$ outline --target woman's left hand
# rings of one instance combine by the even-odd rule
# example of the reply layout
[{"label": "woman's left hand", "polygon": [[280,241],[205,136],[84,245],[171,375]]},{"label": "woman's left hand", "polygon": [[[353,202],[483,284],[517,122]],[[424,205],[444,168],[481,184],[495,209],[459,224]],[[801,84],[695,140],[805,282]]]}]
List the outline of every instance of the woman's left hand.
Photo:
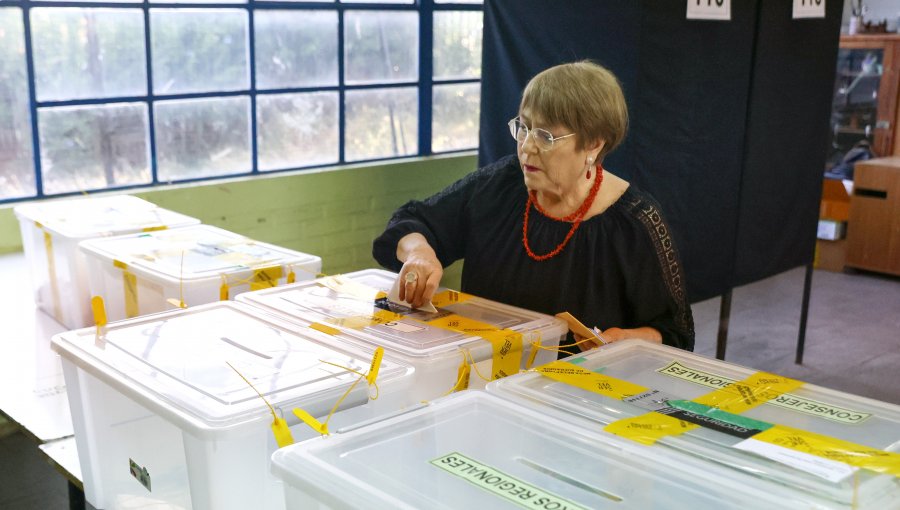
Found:
[{"label": "woman's left hand", "polygon": [[[650,327],[644,327],[629,329],[625,329],[616,327],[612,327],[600,332],[600,336],[608,343],[611,343],[627,339],[641,339],[657,343],[662,343],[662,336],[660,332],[654,328]],[[576,343],[579,342],[578,347],[583,351],[595,348],[601,345],[597,340],[589,337],[585,338],[575,334]]]}]

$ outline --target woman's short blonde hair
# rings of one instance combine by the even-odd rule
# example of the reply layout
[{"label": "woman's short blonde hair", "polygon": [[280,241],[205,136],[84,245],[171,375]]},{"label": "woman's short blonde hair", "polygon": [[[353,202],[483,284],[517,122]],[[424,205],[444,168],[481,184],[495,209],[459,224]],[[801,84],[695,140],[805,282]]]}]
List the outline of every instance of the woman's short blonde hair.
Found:
[{"label": "woman's short blonde hair", "polygon": [[581,150],[590,142],[601,140],[606,143],[598,156],[600,160],[620,144],[626,135],[628,123],[628,113],[623,92],[617,79],[609,70],[598,64],[586,60],[580,62],[561,64],[542,71],[530,80],[523,92],[519,113],[527,112],[530,124],[536,119],[546,126],[563,126],[577,134],[576,149]]}]

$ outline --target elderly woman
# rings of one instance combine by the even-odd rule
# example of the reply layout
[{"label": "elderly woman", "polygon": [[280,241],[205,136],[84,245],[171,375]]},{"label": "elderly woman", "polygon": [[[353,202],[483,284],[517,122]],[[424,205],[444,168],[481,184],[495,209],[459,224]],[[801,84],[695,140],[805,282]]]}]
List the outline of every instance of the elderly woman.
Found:
[{"label": "elderly woman", "polygon": [[[428,199],[406,203],[392,217],[385,232],[374,241],[373,255],[382,265],[400,273],[400,297],[416,306],[428,302],[439,285],[444,267],[463,257],[462,291],[548,314],[567,311],[586,325],[598,327],[605,341],[638,338],[691,350],[694,343],[693,322],[678,256],[669,229],[655,201],[649,195],[602,167],[603,158],[623,141],[629,120],[622,90],[614,75],[599,65],[585,61],[552,67],[535,76],[524,89],[518,116],[509,122],[509,130],[517,142],[517,152],[474,172]],[[581,349],[597,346],[591,339],[578,342]]]}]

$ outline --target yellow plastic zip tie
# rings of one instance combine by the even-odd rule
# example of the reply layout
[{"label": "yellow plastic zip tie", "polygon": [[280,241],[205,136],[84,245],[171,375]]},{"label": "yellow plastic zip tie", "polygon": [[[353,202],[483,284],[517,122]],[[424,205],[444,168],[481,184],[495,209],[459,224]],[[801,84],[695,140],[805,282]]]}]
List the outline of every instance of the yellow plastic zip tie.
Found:
[{"label": "yellow plastic zip tie", "polygon": [[294,408],[292,411],[295,416],[321,435],[329,435],[327,420],[324,423],[319,421],[308,413],[308,412],[300,408]]},{"label": "yellow plastic zip tie", "polygon": [[184,300],[184,275],[183,277],[184,250],[182,250],[180,256],[179,290],[179,299],[170,298],[166,300],[169,304],[177,308],[184,309],[188,308]]},{"label": "yellow plastic zip tie", "polygon": [[373,385],[378,375],[384,352],[383,348],[379,346],[375,350],[368,374],[367,374],[366,378],[369,385]]},{"label": "yellow plastic zip tie", "polygon": [[310,323],[309,328],[328,334],[333,336],[338,335],[342,332],[338,329],[324,324],[318,323]]},{"label": "yellow plastic zip tie", "polygon": [[283,276],[283,269],[281,265],[254,269],[253,272],[250,284],[250,290],[253,291],[268,288],[276,287],[279,279]]},{"label": "yellow plastic zip tie", "polygon": [[148,233],[146,232],[152,232],[157,231],[166,230],[168,227],[164,225],[159,225],[161,226],[156,226],[142,228],[142,232]]},{"label": "yellow plastic zip tie", "polygon": [[460,391],[468,389],[471,372],[471,367],[464,354],[463,361],[458,369],[458,378],[456,383],[452,389],[447,393]]},{"label": "yellow plastic zip tie", "polygon": [[100,296],[93,296],[91,299],[91,307],[95,325],[99,328],[107,325],[108,321],[103,298]]},{"label": "yellow plastic zip tie", "polygon": [[264,402],[271,412],[273,419],[271,427],[274,437],[279,448],[291,445],[294,441],[289,428],[285,420],[277,416],[274,409],[268,401],[255,387],[252,383],[232,365],[226,361],[226,364],[254,390]]},{"label": "yellow plastic zip tie", "polygon": [[526,370],[530,369],[534,363],[538,351],[541,346],[541,340],[539,339],[531,343],[531,347],[529,356],[526,362],[525,367]]},{"label": "yellow plastic zip tie", "polygon": [[477,376],[482,380],[490,383],[491,379],[482,375],[479,370],[476,361],[475,363],[474,357],[468,349],[464,349],[464,353],[468,360],[472,371],[474,371]]},{"label": "yellow plastic zip tie", "polygon": [[50,283],[52,304],[54,316],[59,322],[63,322],[61,303],[55,260],[52,235],[44,229],[42,224],[35,222],[36,226],[42,231],[47,259],[48,275]]},{"label": "yellow plastic zip tie", "polygon": [[287,276],[286,283],[291,284],[296,282],[296,275],[293,269],[292,265],[289,272]]},{"label": "yellow plastic zip tie", "polygon": [[220,291],[219,300],[222,301],[229,301],[229,288],[227,276],[225,273],[221,273],[220,275],[222,282],[220,287]]}]

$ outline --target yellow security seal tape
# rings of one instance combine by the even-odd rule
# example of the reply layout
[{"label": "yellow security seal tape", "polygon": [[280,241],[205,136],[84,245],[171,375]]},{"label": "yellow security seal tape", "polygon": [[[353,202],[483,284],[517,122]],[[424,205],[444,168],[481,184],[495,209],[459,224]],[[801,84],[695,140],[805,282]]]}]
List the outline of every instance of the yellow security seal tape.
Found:
[{"label": "yellow security seal tape", "polygon": [[781,425],[776,425],[771,428],[754,435],[753,439],[784,447],[793,450],[844,463],[853,466],[895,476],[900,478],[900,454],[885,451],[845,441],[835,438]]},{"label": "yellow security seal tape", "polygon": [[[332,324],[353,329],[357,329],[399,321],[404,318],[446,330],[480,337],[490,343],[493,351],[491,380],[518,373],[522,358],[522,334],[513,330],[499,329],[493,325],[477,321],[455,314],[443,314],[438,318],[428,321],[421,321],[385,310],[377,310],[371,315],[331,319],[327,320]],[[384,292],[356,282],[338,275],[319,279],[318,283],[336,292],[349,295],[362,300],[373,300],[387,297]],[[435,295],[432,302],[436,307],[462,303],[472,298],[469,294],[447,290]]]},{"label": "yellow security seal tape", "polygon": [[127,264],[121,261],[113,259],[113,263],[114,267],[121,269],[123,278],[123,291],[125,310],[125,314],[127,318],[137,317],[139,314],[137,281],[136,275],[128,270]]},{"label": "yellow security seal tape", "polygon": [[452,313],[427,321],[419,321],[434,327],[454,332],[459,332],[480,337],[492,344],[492,368],[491,379],[494,380],[518,373],[522,358],[522,347],[523,339],[521,333],[505,329],[500,329],[490,324],[477,321]]},{"label": "yellow security seal tape", "polygon": [[[874,471],[900,477],[900,454],[888,452],[815,433],[778,424],[771,425],[759,422],[763,429],[754,433],[752,439],[772,444],[800,452]],[[801,386],[801,381],[763,372],[758,372],[730,386],[697,398],[689,402],[724,413],[737,414],[753,408]],[[552,379],[615,399],[622,400],[654,390],[590,371],[572,363],[557,361],[534,369]],[[658,412],[650,413],[615,421],[603,429],[649,446],[665,436],[678,435],[701,426]]]}]

